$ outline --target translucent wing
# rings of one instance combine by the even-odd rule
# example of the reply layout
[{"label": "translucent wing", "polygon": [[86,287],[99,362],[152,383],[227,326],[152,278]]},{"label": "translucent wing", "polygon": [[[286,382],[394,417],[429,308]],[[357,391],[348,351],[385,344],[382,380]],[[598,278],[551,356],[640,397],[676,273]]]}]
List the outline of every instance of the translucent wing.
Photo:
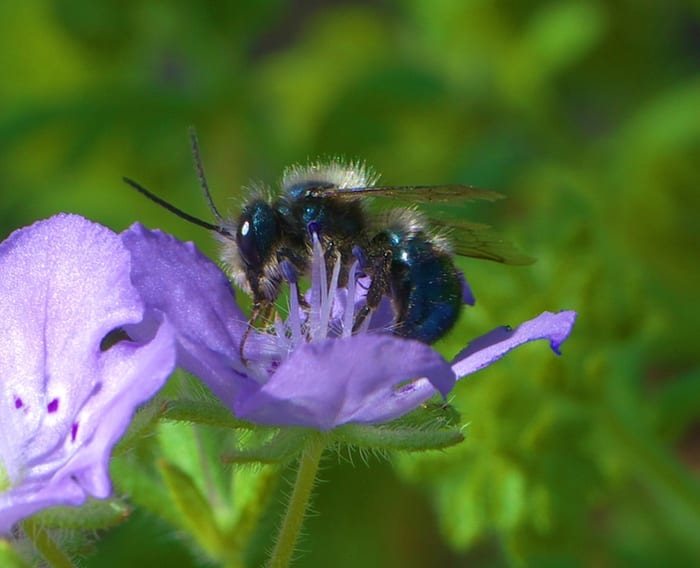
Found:
[{"label": "translucent wing", "polygon": [[467,257],[483,259],[506,264],[517,265],[526,265],[534,263],[535,259],[519,251],[515,245],[499,236],[489,225],[465,222],[446,222],[442,220],[430,218],[429,222],[432,226],[444,228],[450,242],[452,251],[456,254]]},{"label": "translucent wing", "polygon": [[376,186],[345,188],[341,188],[334,186],[316,187],[309,190],[309,194],[317,197],[330,196],[344,197],[375,196],[387,197],[410,201],[414,203],[420,203],[439,202],[458,199],[464,201],[482,200],[491,201],[501,199],[505,196],[493,191],[485,190],[466,185],[455,184],[447,185],[421,186]]}]

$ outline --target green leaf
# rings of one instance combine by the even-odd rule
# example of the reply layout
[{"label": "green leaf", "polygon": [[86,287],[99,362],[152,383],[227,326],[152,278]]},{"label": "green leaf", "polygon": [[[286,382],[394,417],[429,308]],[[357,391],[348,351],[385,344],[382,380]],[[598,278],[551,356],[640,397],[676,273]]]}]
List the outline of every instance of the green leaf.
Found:
[{"label": "green leaf", "polygon": [[159,468],[165,481],[170,496],[179,512],[179,525],[198,542],[201,547],[216,559],[222,550],[227,548],[208,500],[200,491],[190,476],[178,467],[166,461],[160,461]]}]

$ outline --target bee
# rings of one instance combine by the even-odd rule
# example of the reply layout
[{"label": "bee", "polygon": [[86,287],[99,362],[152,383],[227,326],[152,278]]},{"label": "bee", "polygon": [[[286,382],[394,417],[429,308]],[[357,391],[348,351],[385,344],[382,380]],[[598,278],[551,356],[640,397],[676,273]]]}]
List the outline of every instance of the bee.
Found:
[{"label": "bee", "polygon": [[[192,152],[203,192],[216,224],[192,216],[167,202],[127,177],[124,181],[153,201],[182,218],[216,233],[222,243],[221,259],[234,283],[253,298],[252,322],[270,317],[290,267],[299,275],[308,274],[312,256],[314,235],[320,239],[327,264],[331,266],[340,258],[339,286],[347,284],[350,266],[357,259],[363,272],[370,277],[365,304],[355,316],[354,329],[358,328],[387,296],[391,301],[395,316],[394,334],[432,344],[454,327],[466,299],[464,278],[454,263],[454,254],[511,264],[530,264],[532,260],[492,233],[486,225],[462,222],[449,224],[426,217],[413,206],[392,209],[383,214],[371,215],[366,206],[369,196],[407,200],[415,203],[482,200],[492,201],[502,198],[501,194],[464,185],[408,186],[377,185],[378,177],[361,163],[345,164],[337,160],[289,168],[284,172],[278,197],[270,199],[258,194],[248,200],[235,220],[224,218],[214,203],[205,178],[196,135],[190,132]],[[242,353],[247,334],[240,345]]]}]

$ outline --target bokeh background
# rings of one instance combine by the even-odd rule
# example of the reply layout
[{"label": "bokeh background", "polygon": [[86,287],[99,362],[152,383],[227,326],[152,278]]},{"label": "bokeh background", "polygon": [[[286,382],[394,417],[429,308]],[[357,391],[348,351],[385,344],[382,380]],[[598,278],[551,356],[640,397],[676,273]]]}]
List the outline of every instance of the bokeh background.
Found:
[{"label": "bokeh background", "polygon": [[[466,442],[445,452],[381,460],[327,460],[297,566],[539,566],[688,565],[700,562],[700,300],[700,9],[696,2],[415,0],[370,2],[202,1],[30,0],[0,3],[0,234],[61,211],[76,212],[121,231],[137,220],[195,242],[212,257],[217,253],[209,235],[160,209],[120,182],[126,174],[197,216],[209,218],[192,165],[186,129],[197,126],[210,186],[222,209],[236,210],[251,180],[275,184],[285,166],[326,154],[365,159],[391,184],[469,183],[508,194],[507,201],[465,208],[460,215],[491,224],[539,261],[529,267],[510,267],[469,260],[461,262],[478,300],[440,348],[449,356],[475,336],[505,322],[515,325],[545,310],[576,309],[581,316],[561,359],[552,356],[544,345],[531,345],[457,386],[451,401],[468,425]],[[99,536],[83,566],[208,566],[210,561],[178,529],[140,508],[125,523]]]}]

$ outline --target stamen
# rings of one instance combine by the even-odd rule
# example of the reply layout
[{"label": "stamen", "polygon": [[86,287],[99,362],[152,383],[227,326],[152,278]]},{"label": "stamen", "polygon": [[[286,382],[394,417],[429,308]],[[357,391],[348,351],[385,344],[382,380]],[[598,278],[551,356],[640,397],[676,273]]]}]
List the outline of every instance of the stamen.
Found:
[{"label": "stamen", "polygon": [[340,254],[336,252],[335,256],[336,258],[333,269],[332,275],[325,298],[324,298],[321,306],[320,329],[319,328],[320,337],[324,337],[328,336],[331,312],[336,294],[341,264],[341,258]]},{"label": "stamen", "polygon": [[307,230],[312,238],[315,236],[320,238],[321,232],[321,228],[320,224],[316,221],[312,221],[307,224]]},{"label": "stamen", "polygon": [[312,340],[320,337],[320,320],[321,316],[320,312],[327,290],[326,286],[327,278],[324,256],[318,233],[312,233],[313,252],[311,278],[311,302],[309,318],[310,324],[310,336]]},{"label": "stamen", "polygon": [[350,269],[347,286],[346,303],[345,311],[343,315],[343,322],[342,337],[348,337],[352,335],[352,331],[354,319],[355,293],[357,280],[359,276],[359,261],[356,260],[352,265]]},{"label": "stamen", "polygon": [[367,257],[365,254],[363,249],[357,245],[355,245],[352,250],[352,254],[357,260],[361,269],[364,270],[368,263]]},{"label": "stamen", "polygon": [[296,283],[298,279],[297,271],[292,263],[289,260],[285,259],[280,262],[280,269],[283,277],[289,284]]}]

